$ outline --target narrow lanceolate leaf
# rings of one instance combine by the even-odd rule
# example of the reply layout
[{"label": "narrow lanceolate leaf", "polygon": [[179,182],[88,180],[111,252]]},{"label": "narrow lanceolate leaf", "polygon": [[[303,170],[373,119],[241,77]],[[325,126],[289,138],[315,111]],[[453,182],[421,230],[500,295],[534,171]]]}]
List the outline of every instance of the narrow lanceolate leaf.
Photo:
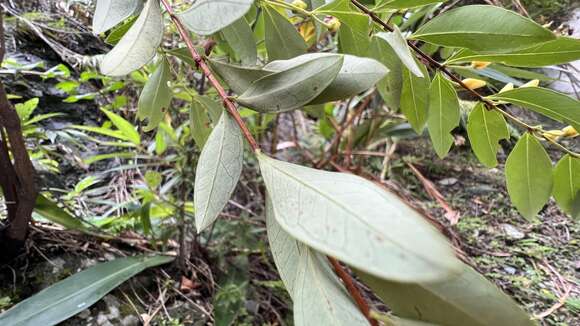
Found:
[{"label": "narrow lanceolate leaf", "polygon": [[552,32],[529,19],[519,15],[514,12],[497,6],[479,5],[463,6],[446,12],[434,18],[417,30],[412,37],[427,42],[444,46],[466,48],[479,52],[506,51],[524,48],[555,39],[556,37]]},{"label": "narrow lanceolate leaf", "polygon": [[266,203],[266,219],[268,237],[274,260],[283,282],[293,301],[294,311],[294,325],[342,325],[347,326],[368,325],[368,321],[362,314],[334,273],[326,257],[302,243],[298,242],[282,229],[276,220],[270,197]]},{"label": "narrow lanceolate leaf", "polygon": [[496,62],[519,67],[539,67],[562,64],[578,60],[580,60],[580,40],[572,38],[560,37],[559,38],[548,42],[538,44],[528,48],[506,53],[477,53],[473,51],[465,49],[460,51],[447,60],[447,63],[469,62],[474,61]]},{"label": "narrow lanceolate leaf", "polygon": [[427,121],[429,101],[429,90],[430,84],[429,75],[425,66],[421,64],[422,77],[418,77],[405,67],[403,67],[403,80],[400,104],[401,111],[405,116],[417,134],[421,134]]},{"label": "narrow lanceolate leaf", "polygon": [[576,219],[580,218],[580,159],[572,157],[573,156],[567,154],[557,164],[554,171],[554,182],[553,195],[561,209]]},{"label": "narrow lanceolate leaf", "polygon": [[377,4],[377,8],[402,9],[408,9],[435,3],[444,2],[448,0],[387,0]]},{"label": "narrow lanceolate leaf", "polygon": [[388,107],[394,110],[399,108],[402,89],[402,72],[403,66],[396,53],[384,39],[374,36],[371,40],[371,44],[369,50],[369,56],[379,61],[389,69],[389,73],[377,84],[377,89]]},{"label": "narrow lanceolate leaf", "polygon": [[44,196],[41,194],[37,196],[34,208],[34,212],[44,218],[52,222],[63,226],[68,229],[77,230],[86,230],[86,228],[80,220],[71,215],[66,211],[60,207],[54,202]]},{"label": "narrow lanceolate leaf", "polygon": [[43,290],[30,298],[23,301],[0,315],[0,325],[22,326],[35,325],[55,325],[71,317],[94,304],[109,292],[131,277],[148,268],[170,262],[175,258],[166,256],[155,256],[151,257],[135,257],[121,258],[108,262],[98,264],[63,280]]},{"label": "narrow lanceolate leaf", "polygon": [[270,71],[253,67],[247,67],[226,63],[219,60],[210,59],[208,61],[212,70],[217,74],[234,93],[241,94],[247,90],[253,82],[274,72],[275,71]]},{"label": "narrow lanceolate leaf", "polygon": [[463,265],[461,272],[439,282],[421,282],[410,284],[403,284],[380,279],[364,273],[357,273],[362,279],[392,310],[398,316],[428,322],[438,325],[453,326],[490,326],[495,325],[528,326],[536,325],[526,313],[508,296],[477,272],[467,265]]},{"label": "narrow lanceolate leaf", "polygon": [[218,31],[231,24],[245,15],[251,7],[253,0],[196,0],[189,9],[177,15],[188,29],[197,34],[204,35],[210,35]]},{"label": "narrow lanceolate leaf", "polygon": [[450,132],[459,125],[460,115],[459,104],[456,92],[451,82],[444,77],[439,71],[431,83],[430,92],[428,119],[427,123],[430,136],[437,155],[441,158],[446,156],[453,143],[453,137]]},{"label": "narrow lanceolate leaf", "polygon": [[297,31],[293,25],[275,9],[266,6],[263,10],[265,29],[265,44],[267,51],[269,61],[274,60],[289,59],[299,55],[305,53],[308,47],[301,35]]},{"label": "narrow lanceolate leaf", "polygon": [[243,138],[238,126],[229,115],[224,113],[210,135],[201,153],[196,170],[196,175],[194,187],[194,197],[196,228],[199,233],[214,222],[227,203],[237,184],[242,170],[243,156]]},{"label": "narrow lanceolate leaf", "polygon": [[526,132],[518,142],[508,157],[505,168],[506,172],[506,180],[508,192],[513,203],[520,213],[527,219],[532,220],[549,199],[552,189],[553,180],[552,177],[552,165],[549,157],[541,144],[533,135]]},{"label": "narrow lanceolate leaf", "polygon": [[107,31],[131,16],[131,15],[136,14],[142,5],[142,0],[98,0],[94,14],[92,28],[94,34],[99,34]]},{"label": "narrow lanceolate leaf", "polygon": [[139,133],[136,129],[134,125],[119,115],[105,109],[101,108],[101,110],[122,134],[131,142],[136,145],[140,145],[141,142],[141,138]]},{"label": "narrow lanceolate leaf", "polygon": [[580,130],[580,101],[561,93],[548,89],[536,87],[530,87],[528,88],[519,88],[497,94],[489,97],[490,99],[508,102],[539,113],[558,121],[572,125],[576,130]]},{"label": "narrow lanceolate leaf", "polygon": [[337,258],[348,264],[378,277],[405,282],[442,279],[459,270],[460,266],[446,240],[415,211],[408,206],[395,195],[385,191],[371,182],[354,175],[321,171],[272,159],[264,155],[259,155],[258,159],[267,190],[271,198],[276,219],[280,226],[293,237],[316,250]]},{"label": "narrow lanceolate leaf", "polygon": [[343,57],[339,55],[332,55],[312,59],[292,68],[275,73],[262,78],[256,81],[242,94],[237,98],[237,102],[243,105],[264,113],[275,112],[282,112],[298,108],[308,103],[314,99],[326,89],[338,75],[343,63]]},{"label": "narrow lanceolate leaf", "polygon": [[478,103],[469,115],[467,130],[472,149],[481,163],[490,168],[494,167],[498,164],[496,156],[499,146],[500,139],[509,139],[510,135],[505,119],[500,113],[494,110],[487,110],[483,103]]},{"label": "narrow lanceolate leaf", "polygon": [[252,29],[244,17],[242,17],[230,25],[224,28],[221,32],[228,44],[238,56],[243,65],[251,66],[256,65],[257,59],[257,48]]},{"label": "narrow lanceolate leaf", "polygon": [[383,32],[377,33],[376,36],[386,41],[391,47],[408,70],[412,72],[415,76],[420,77],[424,77],[423,73],[416,61],[414,56],[411,52],[409,48],[406,40],[403,36],[398,28],[394,25],[394,31],[389,33]]},{"label": "narrow lanceolate leaf", "polygon": [[114,76],[122,76],[140,68],[151,60],[155,55],[157,47],[160,45],[163,35],[163,19],[158,0],[148,0],[143,9],[139,17],[127,32],[110,52],[105,55],[100,65],[101,72],[105,75]]},{"label": "narrow lanceolate leaf", "polygon": [[163,118],[164,112],[170,105],[172,94],[170,89],[167,83],[171,77],[169,64],[165,57],[163,58],[145,85],[140,95],[138,103],[138,111],[137,115],[140,120],[148,119],[148,124],[145,128],[146,131],[156,128]]},{"label": "narrow lanceolate leaf", "polygon": [[207,112],[203,104],[194,98],[191,104],[190,113],[190,128],[191,134],[198,148],[202,149],[204,146],[212,130],[210,124]]}]

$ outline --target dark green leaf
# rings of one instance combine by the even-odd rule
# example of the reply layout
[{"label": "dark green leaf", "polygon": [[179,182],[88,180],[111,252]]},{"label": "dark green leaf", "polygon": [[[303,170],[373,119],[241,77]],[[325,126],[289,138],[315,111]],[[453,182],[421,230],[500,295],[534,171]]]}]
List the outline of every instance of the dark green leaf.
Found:
[{"label": "dark green leaf", "polygon": [[430,136],[437,155],[441,158],[446,156],[453,143],[453,137],[450,132],[459,125],[460,117],[459,103],[456,92],[452,83],[443,76],[441,72],[438,72],[432,82],[430,89],[429,110],[427,123]]},{"label": "dark green leaf", "polygon": [[265,6],[263,10],[265,29],[265,44],[267,49],[269,61],[274,60],[289,59],[299,55],[305,53],[308,47],[304,40],[291,23],[277,11],[271,7]]},{"label": "dark green leaf", "polygon": [[252,66],[256,64],[257,60],[257,49],[252,30],[244,17],[241,18],[230,25],[224,28],[221,32],[229,45],[239,57],[243,65],[248,65]]},{"label": "dark green leaf", "polygon": [[499,146],[500,139],[509,139],[510,135],[506,122],[502,114],[494,110],[487,110],[483,103],[478,103],[469,115],[467,130],[472,149],[480,162],[490,168],[497,166],[497,159],[496,157]]},{"label": "dark green leaf", "polygon": [[50,200],[40,193],[37,197],[34,209],[34,212],[38,214],[44,218],[50,221],[58,224],[63,226],[68,229],[77,230],[84,230],[86,229],[82,222],[78,219],[68,213],[67,211],[60,207],[54,202]]}]

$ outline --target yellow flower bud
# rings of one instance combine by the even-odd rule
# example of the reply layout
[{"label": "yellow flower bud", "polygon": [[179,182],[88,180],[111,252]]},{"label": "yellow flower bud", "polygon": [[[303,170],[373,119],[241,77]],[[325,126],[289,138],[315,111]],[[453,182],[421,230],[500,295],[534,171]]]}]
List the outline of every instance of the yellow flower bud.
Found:
[{"label": "yellow flower bud", "polygon": [[468,88],[472,90],[480,88],[485,86],[486,84],[486,82],[482,80],[470,78],[467,78],[462,81]]},{"label": "yellow flower bud", "polygon": [[538,79],[534,79],[521,86],[520,87],[520,88],[537,87],[539,86],[539,81]]},{"label": "yellow flower bud", "polygon": [[505,85],[499,92],[500,93],[507,91],[512,90],[514,89],[514,85],[513,83],[509,83]]},{"label": "yellow flower bud", "polygon": [[470,63],[472,68],[480,70],[485,68],[491,64],[491,62],[479,61],[474,61]]},{"label": "yellow flower bud", "polygon": [[575,130],[575,128],[571,126],[567,126],[561,130],[562,132],[562,136],[564,137],[568,137],[570,138],[575,137],[579,135],[577,130]]},{"label": "yellow flower bud", "polygon": [[299,8],[304,10],[307,9],[308,5],[304,1],[300,0],[295,0],[292,2],[292,6]]},{"label": "yellow flower bud", "polygon": [[544,137],[549,139],[553,141],[557,141],[563,134],[563,131],[561,130],[550,130],[543,133],[543,135]]},{"label": "yellow flower bud", "polygon": [[299,32],[303,39],[308,43],[315,35],[315,27],[313,23],[309,21],[309,22],[300,25],[299,30]]},{"label": "yellow flower bud", "polygon": [[341,22],[336,17],[332,17],[327,23],[328,28],[330,32],[337,32],[341,25]]}]

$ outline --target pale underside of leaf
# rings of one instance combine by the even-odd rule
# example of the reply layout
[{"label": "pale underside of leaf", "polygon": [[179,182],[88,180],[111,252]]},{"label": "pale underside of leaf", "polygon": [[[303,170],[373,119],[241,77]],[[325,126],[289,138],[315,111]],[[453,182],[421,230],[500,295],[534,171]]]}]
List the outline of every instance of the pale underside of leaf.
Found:
[{"label": "pale underside of leaf", "polygon": [[94,15],[92,28],[94,34],[101,34],[112,28],[139,11],[142,5],[142,0],[98,0]]},{"label": "pale underside of leaf", "polygon": [[399,29],[395,26],[393,32],[385,33],[386,32],[377,33],[376,36],[386,41],[391,47],[397,55],[401,61],[407,68],[411,72],[416,76],[421,78],[425,76],[422,71],[419,67],[416,61],[414,56],[411,52],[407,44],[406,40],[401,33]]},{"label": "pale underside of leaf", "polygon": [[187,28],[196,34],[205,35],[210,35],[231,24],[242,17],[251,7],[253,0],[196,0],[189,9],[177,15]]}]

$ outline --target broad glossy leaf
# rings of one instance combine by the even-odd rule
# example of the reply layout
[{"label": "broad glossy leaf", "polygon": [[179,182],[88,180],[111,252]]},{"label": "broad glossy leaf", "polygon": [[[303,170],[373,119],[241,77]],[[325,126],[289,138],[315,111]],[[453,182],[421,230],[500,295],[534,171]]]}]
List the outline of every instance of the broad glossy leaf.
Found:
[{"label": "broad glossy leaf", "polygon": [[283,282],[293,301],[295,325],[368,325],[369,323],[352,300],[341,282],[334,273],[326,257],[293,238],[281,228],[275,217],[271,201],[268,197],[266,204],[266,222],[268,237],[274,260]]},{"label": "broad glossy leaf", "polygon": [[194,198],[196,227],[198,234],[214,222],[227,203],[237,184],[242,170],[243,156],[243,138],[239,128],[235,122],[228,114],[224,113],[210,135],[201,153],[196,170],[196,175],[194,187]]},{"label": "broad glossy leaf", "polygon": [[343,57],[339,55],[333,55],[314,58],[292,68],[268,75],[256,81],[242,94],[237,98],[237,102],[243,105],[264,113],[273,112],[280,112],[287,111],[298,108],[307,104],[313,100],[327,88],[337,76],[343,64]]},{"label": "broad glossy leaf", "polygon": [[210,35],[233,23],[245,15],[251,7],[253,0],[196,0],[189,9],[177,15],[188,29],[197,34],[202,35]]},{"label": "broad glossy leaf", "polygon": [[502,114],[494,110],[486,110],[484,103],[478,103],[469,115],[467,128],[468,134],[472,149],[481,163],[490,168],[494,167],[498,164],[496,156],[499,146],[500,139],[509,139],[510,135],[506,122]]},{"label": "broad glossy leaf", "polygon": [[437,282],[422,282],[411,284],[403,284],[380,279],[364,273],[357,273],[362,279],[393,311],[397,316],[448,326],[497,326],[501,325],[518,326],[531,326],[535,324],[527,314],[508,296],[477,272],[467,265],[463,265],[461,272],[443,281]]},{"label": "broad glossy leaf", "polygon": [[204,146],[212,130],[210,124],[208,116],[204,105],[194,98],[191,104],[190,113],[190,126],[191,134],[198,148],[203,149]]},{"label": "broad glossy leaf", "polygon": [[167,83],[171,77],[169,64],[165,57],[163,58],[145,85],[140,95],[138,103],[138,111],[137,116],[142,121],[146,119],[148,120],[148,125],[144,128],[146,131],[153,130],[161,121],[163,119],[164,111],[168,109],[171,101],[172,93]]},{"label": "broad glossy leaf", "polygon": [[377,85],[377,89],[388,107],[394,110],[398,109],[400,105],[400,100],[402,89],[402,84],[403,80],[402,73],[403,66],[397,55],[388,43],[384,39],[374,36],[371,40],[371,44],[369,50],[369,56],[379,61],[388,68],[389,72]]},{"label": "broad glossy leaf", "polygon": [[142,0],[98,0],[94,14],[92,28],[94,34],[100,34],[107,31],[131,16],[137,13],[142,6],[143,5]]},{"label": "broad glossy leaf", "polygon": [[41,325],[55,325],[71,317],[94,304],[109,292],[131,277],[148,268],[171,262],[175,258],[166,256],[145,257],[136,257],[120,258],[112,261],[98,264],[83,271],[73,275],[45,289],[33,296],[23,301],[0,315],[0,325],[18,326]]},{"label": "broad glossy leaf", "polygon": [[305,41],[292,24],[283,16],[277,11],[271,7],[265,6],[263,10],[265,29],[265,44],[267,51],[269,61],[274,60],[289,59],[299,55],[305,53],[308,47]]},{"label": "broad glossy leaf", "polygon": [[552,189],[553,180],[552,177],[552,164],[550,159],[542,145],[533,135],[526,133],[520,139],[508,157],[505,165],[507,189],[513,203],[520,213],[529,220],[533,220],[536,215],[549,199]]},{"label": "broad glossy leaf", "polygon": [[136,145],[140,145],[141,139],[139,132],[136,130],[135,126],[125,119],[119,115],[103,108],[101,110],[122,134],[126,136],[132,143]]},{"label": "broad glossy leaf", "polygon": [[466,48],[479,52],[506,51],[530,47],[542,42],[546,42],[557,38],[554,34],[533,21],[514,12],[497,6],[481,5],[471,5],[457,8],[446,12],[434,18],[418,29],[411,37],[427,42],[444,46]]},{"label": "broad glossy leaf", "polygon": [[386,41],[391,47],[408,70],[412,72],[415,76],[420,77],[424,77],[423,73],[416,61],[414,56],[411,52],[409,48],[406,40],[403,36],[398,28],[394,25],[394,31],[389,33],[383,32],[377,33],[376,36]]},{"label": "broad glossy leaf", "polygon": [[381,2],[377,4],[377,8],[402,9],[407,9],[436,3],[448,1],[446,0],[387,0]]},{"label": "broad glossy leaf", "polygon": [[512,66],[523,67],[539,67],[562,64],[578,60],[580,60],[580,40],[572,38],[560,37],[559,38],[548,42],[538,44],[528,48],[506,53],[478,53],[464,48],[447,60],[449,64],[460,62],[480,61],[497,62]]},{"label": "broad glossy leaf", "polygon": [[276,219],[283,229],[293,237],[316,250],[337,258],[350,265],[382,278],[406,282],[442,279],[459,270],[460,266],[446,240],[421,216],[395,195],[385,191],[373,183],[354,175],[321,171],[272,159],[260,153],[258,159],[265,184],[272,201]]},{"label": "broad glossy leaf", "polygon": [[400,103],[401,111],[405,116],[417,134],[422,134],[423,129],[427,121],[429,102],[429,90],[430,84],[429,75],[425,66],[421,64],[422,77],[418,77],[405,67],[403,67],[403,80]]},{"label": "broad glossy leaf", "polygon": [[548,89],[536,87],[530,87],[528,88],[519,88],[497,94],[489,97],[490,99],[508,102],[539,113],[558,121],[572,125],[576,130],[580,130],[580,101],[561,93]]},{"label": "broad glossy leaf", "polygon": [[77,230],[85,230],[86,228],[80,220],[71,215],[66,211],[55,203],[41,194],[39,194],[36,199],[34,210],[34,212],[38,214],[42,217],[52,222],[63,226],[68,229]]},{"label": "broad glossy leaf", "polygon": [[572,157],[571,155],[567,154],[557,164],[554,171],[554,180],[553,195],[561,209],[576,219],[580,218],[580,159]]},{"label": "broad glossy leaf", "polygon": [[164,27],[162,15],[158,0],[148,0],[143,9],[139,17],[127,32],[110,52],[105,55],[100,65],[100,70],[104,75],[115,76],[122,76],[140,68],[151,60],[155,56],[157,47],[159,46],[162,40]]},{"label": "broad glossy leaf", "polygon": [[438,71],[431,84],[430,93],[428,119],[427,123],[430,136],[437,155],[441,158],[446,156],[453,143],[453,137],[450,132],[459,125],[460,118],[460,114],[458,98],[452,83],[448,80]]},{"label": "broad glossy leaf", "polygon": [[248,65],[252,66],[256,64],[257,60],[257,50],[256,43],[254,39],[254,35],[252,30],[244,17],[243,17],[224,28],[221,32],[229,45],[239,57],[242,64],[248,66]]},{"label": "broad glossy leaf", "polygon": [[248,89],[253,82],[274,72],[263,69],[252,67],[247,67],[226,63],[222,61],[213,59],[207,60],[210,64],[211,68],[229,87],[235,94],[242,94]]}]

